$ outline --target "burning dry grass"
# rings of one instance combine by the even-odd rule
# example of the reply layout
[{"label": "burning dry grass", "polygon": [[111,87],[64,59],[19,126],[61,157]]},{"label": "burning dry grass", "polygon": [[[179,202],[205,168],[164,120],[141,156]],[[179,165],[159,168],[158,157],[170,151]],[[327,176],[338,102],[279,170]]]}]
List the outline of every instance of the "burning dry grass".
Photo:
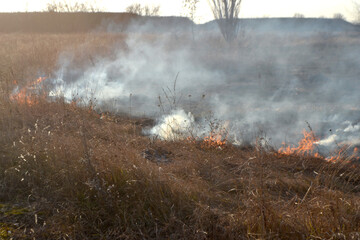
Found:
[{"label": "burning dry grass", "polygon": [[339,236],[356,237],[360,229],[360,199],[359,192],[360,175],[359,168],[343,162],[334,164],[317,157],[289,154],[283,156],[256,148],[240,148],[225,144],[222,148],[203,148],[203,142],[186,140],[171,142],[153,140],[141,135],[141,128],[151,122],[145,119],[130,119],[125,116],[114,116],[102,117],[94,112],[60,102],[52,103],[40,102],[34,105],[12,104],[11,108],[16,109],[18,122],[13,121],[12,134],[2,142],[0,173],[1,229],[10,229],[7,236],[17,238],[58,239],[62,238],[81,239],[89,238],[126,239],[155,238],[220,239],[267,238],[296,239],[311,238],[329,238]]},{"label": "burning dry grass", "polygon": [[348,150],[353,146],[346,145],[338,146],[339,149],[331,155],[325,158],[318,152],[318,148],[319,138],[317,138],[312,130],[309,131],[303,130],[303,139],[300,140],[297,147],[293,146],[294,147],[285,144],[287,143],[283,143],[283,146],[278,150],[278,154],[283,155],[311,156],[314,157],[324,159],[327,161],[335,163],[339,162],[343,162],[350,163],[354,161],[359,161],[360,159],[358,155],[358,149],[356,146],[353,150],[353,153],[350,155]]},{"label": "burning dry grass", "polygon": [[[2,68],[3,77],[0,116],[1,147],[0,152],[0,238],[34,239],[266,239],[360,239],[360,171],[358,166],[342,161],[331,163],[312,154],[298,154],[303,150],[290,150],[288,154],[266,151],[259,146],[244,148],[232,146],[213,134],[203,141],[185,139],[171,142],[150,139],[141,134],[142,128],[154,124],[148,119],[137,119],[109,114],[100,115],[91,109],[69,104],[62,101],[48,102],[39,97],[34,103],[11,101],[12,80],[34,79],[31,72],[40,65],[51,67],[54,63],[44,55],[32,63],[16,57],[10,66]],[[31,65],[25,79],[21,77],[22,72],[11,73],[18,65],[13,62]],[[63,37],[68,47],[73,36]],[[48,51],[49,56],[56,56],[58,50]],[[305,140],[315,141],[310,134]],[[19,52],[31,56],[30,51]]]}]

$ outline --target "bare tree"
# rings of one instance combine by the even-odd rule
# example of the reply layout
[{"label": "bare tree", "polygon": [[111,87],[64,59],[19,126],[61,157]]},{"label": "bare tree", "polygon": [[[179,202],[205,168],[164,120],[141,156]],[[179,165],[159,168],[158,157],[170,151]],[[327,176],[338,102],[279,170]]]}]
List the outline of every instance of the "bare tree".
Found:
[{"label": "bare tree", "polygon": [[192,25],[192,34],[193,40],[195,40],[194,29],[195,16],[197,8],[197,4],[198,4],[200,0],[183,0],[183,8],[187,11],[186,16],[188,16],[191,20],[193,22]]},{"label": "bare tree", "polygon": [[197,4],[198,4],[200,0],[183,0],[183,8],[187,11],[186,16],[187,16],[193,21],[195,21],[195,16],[197,8]]},{"label": "bare tree", "polygon": [[135,14],[140,15],[142,15],[142,8],[141,4],[137,3],[135,3],[130,5],[126,8],[126,12]]},{"label": "bare tree", "polygon": [[353,16],[353,19],[354,23],[359,24],[360,24],[360,0],[353,0],[353,12],[352,10],[353,14],[352,12]]},{"label": "bare tree", "polygon": [[214,16],[219,26],[221,32],[224,38],[227,42],[231,42],[236,39],[239,31],[239,21],[238,17],[239,17],[242,0],[208,0],[212,10]]},{"label": "bare tree", "polygon": [[147,5],[145,6],[140,5],[142,4],[136,3],[131,5],[130,5],[126,8],[126,12],[136,14],[142,16],[158,16],[160,11],[160,6],[153,6],[151,7]]},{"label": "bare tree", "polygon": [[343,14],[339,13],[335,13],[333,16],[334,19],[345,20],[346,20],[345,16]]},{"label": "bare tree", "polygon": [[96,5],[95,1],[93,4],[89,2],[83,3],[78,2],[72,3],[69,2],[65,0],[59,0],[57,1],[53,0],[52,2],[48,3],[44,11],[49,12],[98,12],[103,11]]},{"label": "bare tree", "polygon": [[300,13],[295,13],[293,17],[294,18],[299,18],[300,19],[305,18],[304,14]]}]

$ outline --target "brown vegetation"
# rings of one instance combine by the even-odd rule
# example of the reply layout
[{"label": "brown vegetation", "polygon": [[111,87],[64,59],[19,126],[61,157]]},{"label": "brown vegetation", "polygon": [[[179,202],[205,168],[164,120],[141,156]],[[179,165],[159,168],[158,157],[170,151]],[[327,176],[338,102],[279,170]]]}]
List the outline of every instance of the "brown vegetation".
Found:
[{"label": "brown vegetation", "polygon": [[94,29],[101,28],[103,24],[107,23],[121,24],[125,26],[130,23],[130,21],[138,18],[137,15],[129,13],[112,13],[90,12],[37,12],[33,12],[31,13],[0,13],[0,32],[11,32],[44,33],[66,33],[73,32],[77,33],[94,31]]},{"label": "brown vegetation", "polygon": [[0,13],[0,33],[78,33],[101,32],[107,32],[109,24],[113,27],[111,31],[118,32],[125,31],[130,24],[135,23],[139,26],[151,22],[157,26],[160,26],[170,32],[174,29],[190,26],[191,21],[183,17],[171,17],[153,16],[157,14],[157,7],[149,8],[143,13],[146,16],[140,16],[138,12],[119,13],[97,12],[37,12],[15,13]]},{"label": "brown vegetation", "polygon": [[[0,37],[2,61],[0,71],[1,76],[0,89],[0,239],[234,239],[360,239],[360,168],[345,162],[329,163],[319,158],[291,155],[283,156],[260,147],[239,148],[231,145],[203,148],[201,142],[187,141],[167,142],[149,139],[141,134],[141,129],[153,122],[148,119],[135,119],[125,115],[99,114],[91,109],[68,104],[61,100],[50,102],[40,99],[34,106],[11,101],[9,97],[15,84],[23,84],[38,77],[39,71],[48,76],[55,67],[59,53],[72,48],[79,65],[85,64],[91,54],[108,55],[112,44],[123,44],[124,35],[35,35],[11,34]],[[86,46],[86,54],[80,50]]]}]

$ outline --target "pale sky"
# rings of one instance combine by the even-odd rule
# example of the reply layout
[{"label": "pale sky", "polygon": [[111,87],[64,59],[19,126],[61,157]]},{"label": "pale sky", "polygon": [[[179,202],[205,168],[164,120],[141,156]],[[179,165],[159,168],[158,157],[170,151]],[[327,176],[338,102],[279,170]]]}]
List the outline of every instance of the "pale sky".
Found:
[{"label": "pale sky", "polygon": [[[292,17],[296,13],[300,13],[307,17],[331,17],[336,13],[340,13],[345,16],[346,19],[350,21],[354,19],[354,0],[268,0],[243,0],[241,13],[240,17]],[[185,11],[182,7],[183,0],[87,0],[90,2],[96,2],[99,7],[106,11],[115,12],[123,12],[127,6],[133,3],[140,3],[144,5],[160,5],[161,15],[170,16],[175,16],[184,15]],[[42,11],[51,0],[0,0],[0,12],[12,12],[35,11]],[[196,22],[204,22],[213,19],[207,0],[200,0],[196,16],[197,17]],[[86,0],[64,0],[70,2],[86,2]]]}]

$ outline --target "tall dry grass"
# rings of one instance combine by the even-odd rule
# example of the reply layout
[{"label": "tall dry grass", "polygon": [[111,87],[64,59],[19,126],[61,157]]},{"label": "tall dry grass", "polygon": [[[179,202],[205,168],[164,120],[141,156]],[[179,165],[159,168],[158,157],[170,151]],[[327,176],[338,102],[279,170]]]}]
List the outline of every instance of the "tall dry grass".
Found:
[{"label": "tall dry grass", "polygon": [[[107,115],[100,118],[99,114],[85,107],[77,107],[60,100],[51,103],[40,99],[33,107],[8,100],[16,80],[19,85],[42,74],[51,74],[56,65],[57,58],[61,52],[74,49],[75,58],[79,66],[89,60],[88,54],[105,55],[110,54],[110,44],[121,44],[125,35],[97,35],[87,36],[79,34],[69,35],[34,35],[12,34],[0,37],[1,53],[5,60],[1,63],[0,147],[0,238],[11,239],[360,239],[360,167],[345,162],[333,164],[315,157],[282,156],[258,147],[238,147],[227,145],[221,148],[204,147],[202,142],[186,141],[166,142],[147,138],[141,134],[142,128],[152,123],[150,119],[130,119],[125,115]],[[87,52],[77,51],[86,45]]]}]

